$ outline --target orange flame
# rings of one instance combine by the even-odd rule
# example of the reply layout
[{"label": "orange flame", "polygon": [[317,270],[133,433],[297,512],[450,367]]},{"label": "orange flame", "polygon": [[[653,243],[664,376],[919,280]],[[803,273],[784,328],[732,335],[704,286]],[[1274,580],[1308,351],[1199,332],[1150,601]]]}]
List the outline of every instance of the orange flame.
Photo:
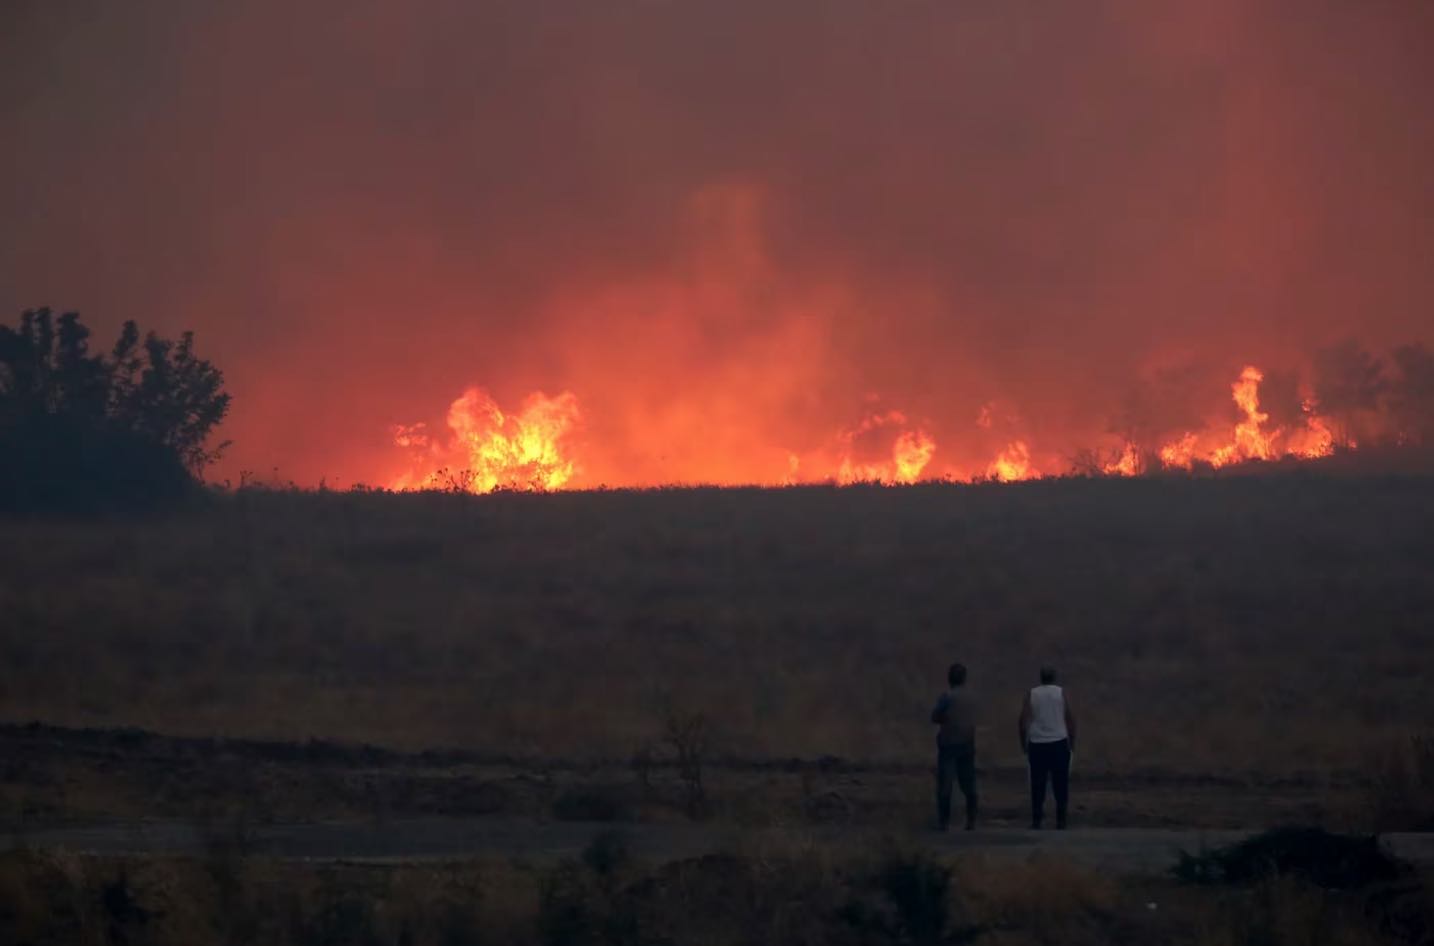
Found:
[{"label": "orange flame", "polygon": [[854,442],[863,435],[883,428],[896,426],[903,427],[909,422],[901,411],[893,410],[883,414],[871,414],[855,427],[843,432],[838,438],[843,450],[836,477],[837,482],[844,485],[861,482],[892,484],[900,483],[904,484],[917,482],[936,451],[936,441],[922,429],[904,429],[896,438],[891,450],[890,458],[873,462],[857,462],[852,456]]},{"label": "orange flame", "polygon": [[988,478],[1003,482],[1011,482],[1036,478],[1040,475],[1032,466],[1029,447],[1022,439],[1008,444],[988,467],[986,473]]},{"label": "orange flame", "polygon": [[581,417],[576,396],[567,392],[551,398],[540,392],[528,396],[519,412],[506,415],[486,391],[472,387],[450,405],[447,417],[450,439],[441,445],[433,442],[420,425],[395,427],[394,444],[424,453],[419,458],[425,468],[399,477],[390,485],[397,490],[447,488],[485,494],[498,489],[555,490],[567,485],[576,472],[576,464],[564,451],[564,440]]},{"label": "orange flame", "polygon": [[1292,436],[1288,451],[1293,455],[1308,459],[1332,456],[1334,452],[1334,436],[1324,419],[1318,415],[1316,403],[1310,397],[1302,401],[1302,410],[1305,416],[1305,430]]},{"label": "orange flame", "polygon": [[1134,443],[1127,442],[1123,446],[1122,452],[1114,459],[1104,464],[1102,471],[1107,475],[1132,477],[1137,475],[1141,472],[1142,464],[1139,450]]},{"label": "orange flame", "polygon": [[[477,387],[465,391],[448,409],[446,435],[436,438],[421,424],[394,427],[393,442],[411,453],[412,469],[389,484],[395,489],[453,489],[484,493],[499,489],[555,490],[579,486],[579,468],[567,441],[581,418],[577,397],[568,391],[552,398],[540,392],[529,395],[518,412],[505,413],[487,392]],[[852,427],[840,431],[827,447],[808,452],[775,451],[769,474],[751,480],[717,477],[721,483],[797,484],[815,482],[909,484],[925,479],[1019,481],[1042,477],[1026,438],[1010,440],[980,472],[947,465],[943,474],[932,471],[938,441],[899,409],[870,413]],[[1264,373],[1250,364],[1229,387],[1240,414],[1236,424],[1186,432],[1153,451],[1163,469],[1193,469],[1197,463],[1220,467],[1245,461],[1328,457],[1335,451],[1334,436],[1311,395],[1302,401],[1303,424],[1286,428],[1267,428],[1271,416],[1261,409],[1260,394]],[[1154,459],[1136,441],[1124,441],[1118,452],[1096,457],[1096,469],[1109,476],[1139,476]],[[977,427],[993,428],[994,401],[986,403],[977,418]]]},{"label": "orange flame", "polygon": [[1190,469],[1193,465],[1197,441],[1196,434],[1187,432],[1178,440],[1163,446],[1159,452],[1160,459],[1163,466],[1169,468]]},{"label": "orange flame", "polygon": [[1220,467],[1236,461],[1254,459],[1269,460],[1273,453],[1272,441],[1275,435],[1264,432],[1262,428],[1270,416],[1259,410],[1259,384],[1265,377],[1260,370],[1252,366],[1245,366],[1239,379],[1232,386],[1232,396],[1237,405],[1245,413],[1245,418],[1235,428],[1233,441],[1215,450],[1209,459],[1213,466]]},{"label": "orange flame", "polygon": [[896,468],[898,481],[906,483],[916,482],[929,462],[936,449],[936,442],[922,430],[904,432],[899,436],[893,449],[893,461]]},{"label": "orange flame", "polygon": [[1192,431],[1162,446],[1159,453],[1163,467],[1175,469],[1190,469],[1198,459],[1216,468],[1248,460],[1271,460],[1287,456],[1309,459],[1330,456],[1334,453],[1333,435],[1324,419],[1318,414],[1315,401],[1311,398],[1303,399],[1302,406],[1305,421],[1303,429],[1287,432],[1280,428],[1265,430],[1269,415],[1260,410],[1259,385],[1264,379],[1263,373],[1255,366],[1246,366],[1237,381],[1231,385],[1232,398],[1245,416],[1235,427],[1230,439],[1202,452],[1198,447],[1203,439]]}]

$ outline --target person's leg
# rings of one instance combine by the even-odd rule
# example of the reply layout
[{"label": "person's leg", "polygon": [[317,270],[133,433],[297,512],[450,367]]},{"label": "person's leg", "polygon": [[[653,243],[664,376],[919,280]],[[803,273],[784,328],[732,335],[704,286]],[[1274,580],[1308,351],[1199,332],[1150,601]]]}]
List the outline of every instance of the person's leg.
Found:
[{"label": "person's leg", "polygon": [[1057,811],[1057,829],[1065,829],[1067,822],[1071,754],[1068,741],[1062,741],[1053,745],[1054,752],[1051,765],[1052,785]]},{"label": "person's leg", "polygon": [[1033,743],[1028,746],[1028,762],[1030,774],[1032,829],[1040,829],[1042,821],[1047,779],[1049,775],[1048,758],[1045,745]]},{"label": "person's leg", "polygon": [[938,751],[937,770],[937,803],[938,825],[940,830],[947,830],[950,818],[951,799],[955,777],[956,763],[954,754],[949,747],[940,747]]},{"label": "person's leg", "polygon": [[956,776],[965,800],[966,816],[965,829],[971,831],[974,827],[978,804],[975,771],[974,746],[965,746],[959,750],[956,759]]}]

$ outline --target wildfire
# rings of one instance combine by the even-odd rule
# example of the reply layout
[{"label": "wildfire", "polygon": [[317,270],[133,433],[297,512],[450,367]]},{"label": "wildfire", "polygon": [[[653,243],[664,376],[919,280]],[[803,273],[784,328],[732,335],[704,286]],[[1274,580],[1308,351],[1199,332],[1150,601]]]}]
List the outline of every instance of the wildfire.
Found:
[{"label": "wildfire", "polygon": [[518,413],[506,414],[485,390],[472,387],[451,404],[447,415],[448,439],[438,443],[427,435],[422,424],[394,428],[394,443],[417,453],[423,471],[405,474],[391,484],[394,489],[457,489],[484,494],[498,489],[555,490],[567,486],[576,472],[576,462],[566,454],[564,440],[581,417],[576,396],[567,392],[551,398],[540,392],[529,395]]},{"label": "wildfire", "polygon": [[1259,411],[1259,385],[1264,379],[1263,372],[1252,366],[1245,366],[1239,379],[1232,386],[1232,397],[1246,417],[1236,425],[1232,442],[1215,450],[1209,459],[1213,466],[1220,467],[1235,461],[1256,459],[1269,460],[1273,452],[1272,442],[1274,435],[1263,430],[1263,426],[1269,418],[1269,414]]},{"label": "wildfire", "polygon": [[1334,452],[1334,436],[1324,419],[1317,414],[1317,406],[1312,399],[1306,398],[1302,403],[1302,410],[1305,416],[1305,430],[1293,436],[1289,449],[1290,454],[1309,459],[1332,456]]},{"label": "wildfire", "polygon": [[[1289,456],[1309,459],[1333,455],[1333,435],[1324,419],[1318,413],[1315,401],[1310,397],[1303,400],[1304,427],[1290,432],[1281,428],[1265,429],[1270,415],[1260,409],[1259,388],[1265,374],[1253,366],[1246,366],[1231,387],[1232,397],[1243,416],[1227,439],[1209,435],[1202,437],[1193,432],[1188,432],[1161,447],[1159,453],[1163,466],[1175,469],[1189,469],[1199,460],[1217,468],[1248,460],[1271,460]],[[1214,444],[1203,452],[1199,445],[1213,440]]]},{"label": "wildfire", "polygon": [[1008,445],[987,468],[986,475],[990,479],[1006,482],[1011,482],[1036,478],[1040,475],[1032,466],[1029,446],[1022,440],[1017,440]]},{"label": "wildfire", "polygon": [[905,429],[898,434],[890,450],[890,457],[863,463],[852,458],[857,442],[874,432],[890,427],[904,427],[909,423],[906,415],[897,409],[881,414],[871,414],[855,427],[842,433],[839,437],[842,455],[835,479],[843,485],[860,482],[873,482],[889,484],[917,482],[937,449],[936,441],[922,429]]},{"label": "wildfire", "polygon": [[1160,449],[1159,454],[1162,465],[1167,468],[1178,469],[1190,469],[1193,465],[1197,442],[1196,434],[1187,432],[1178,440],[1165,445]]},{"label": "wildfire", "polygon": [[1136,476],[1141,470],[1141,459],[1138,447],[1132,443],[1128,442],[1123,445],[1121,453],[1115,458],[1103,466],[1103,472],[1108,475],[1119,476]]},{"label": "wildfire", "polygon": [[[567,391],[552,398],[540,392],[529,395],[517,412],[505,413],[487,392],[474,386],[450,404],[442,437],[432,437],[422,424],[394,427],[392,442],[410,453],[411,470],[390,483],[393,489],[455,489],[484,494],[498,489],[555,490],[578,486],[579,467],[568,442],[581,417],[577,396]],[[984,468],[943,466],[944,473],[934,472],[932,464],[939,448],[934,436],[899,410],[875,411],[835,435],[824,448],[802,453],[775,449],[771,470],[747,480],[725,479],[720,481],[794,485],[813,482],[907,484],[927,479],[1017,481],[1040,478],[1028,438],[1015,435]],[[1163,469],[1193,469],[1199,464],[1217,468],[1248,461],[1327,457],[1334,453],[1335,438],[1313,395],[1303,398],[1301,423],[1271,427],[1271,415],[1261,407],[1260,386],[1266,377],[1258,367],[1246,365],[1229,388],[1238,413],[1235,425],[1213,425],[1201,431],[1187,431],[1148,452],[1138,442],[1126,441],[1115,452],[1095,453],[1095,470],[1108,476],[1135,477],[1157,462]],[[993,402],[984,405],[975,423],[987,432],[993,428]],[[1003,422],[1015,434],[1022,427],[1017,413],[1010,411]]]}]

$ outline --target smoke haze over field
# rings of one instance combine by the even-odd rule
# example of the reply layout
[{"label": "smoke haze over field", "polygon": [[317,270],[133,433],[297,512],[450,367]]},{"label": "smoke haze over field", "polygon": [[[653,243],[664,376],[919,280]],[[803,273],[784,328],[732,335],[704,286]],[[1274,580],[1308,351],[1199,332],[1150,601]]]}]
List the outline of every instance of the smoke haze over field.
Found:
[{"label": "smoke haze over field", "polygon": [[1037,464],[1107,436],[1142,378],[1169,431],[1231,413],[1230,386],[1246,363],[1295,374],[1320,347],[1350,336],[1377,350],[1434,337],[1434,6],[1414,0],[1048,4],[1033,2],[500,2],[365,0],[325,3],[11,0],[0,14],[0,169],[0,314],[40,305],[80,309],[103,333],[130,317],[167,333],[195,328],[200,351],[224,368],[236,400],[222,435],[236,442],[217,475],[274,468],[300,482],[390,482],[413,463],[391,440],[396,424],[442,430],[449,403],[476,386],[511,412],[535,392],[573,394],[581,414],[571,428],[579,484],[757,480],[776,482],[888,456],[891,439],[920,427],[936,443],[926,473],[980,471],[1011,440],[1029,442]]}]

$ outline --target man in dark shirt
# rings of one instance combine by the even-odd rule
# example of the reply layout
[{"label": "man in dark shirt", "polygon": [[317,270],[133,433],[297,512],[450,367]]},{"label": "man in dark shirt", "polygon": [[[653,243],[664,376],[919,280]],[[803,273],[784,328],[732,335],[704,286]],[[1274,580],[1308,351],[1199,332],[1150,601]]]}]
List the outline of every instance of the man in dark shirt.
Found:
[{"label": "man in dark shirt", "polygon": [[966,830],[974,829],[977,808],[977,796],[975,780],[975,701],[966,685],[967,670],[963,664],[955,663],[948,670],[948,691],[941,695],[931,713],[931,722],[939,727],[937,734],[937,809],[939,830],[946,831],[949,825],[953,782],[959,785],[966,801]]}]

